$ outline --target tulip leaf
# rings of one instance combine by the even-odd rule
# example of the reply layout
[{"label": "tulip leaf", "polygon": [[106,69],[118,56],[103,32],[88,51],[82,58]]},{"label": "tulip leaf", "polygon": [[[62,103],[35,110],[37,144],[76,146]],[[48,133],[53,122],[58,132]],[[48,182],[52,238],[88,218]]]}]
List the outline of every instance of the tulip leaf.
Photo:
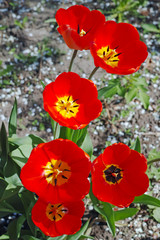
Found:
[{"label": "tulip leaf", "polygon": [[122,220],[126,218],[131,217],[136,214],[139,210],[136,208],[126,208],[121,210],[115,211],[114,212],[114,217],[115,221],[117,221]]},{"label": "tulip leaf", "polygon": [[90,188],[89,195],[91,200],[93,204],[94,205],[95,205],[99,204],[99,200],[97,199],[93,193],[92,188],[92,181],[90,184]]},{"label": "tulip leaf", "polygon": [[14,162],[21,168],[22,168],[27,161],[33,148],[32,145],[27,144],[29,145],[24,144],[26,145],[22,145],[18,147],[18,148],[11,152],[11,156]]},{"label": "tulip leaf", "polygon": [[93,147],[91,139],[89,134],[88,131],[82,145],[81,146],[82,149],[91,157],[93,153]]},{"label": "tulip leaf", "polygon": [[21,216],[17,218],[10,222],[8,226],[8,230],[7,232],[10,237],[10,239],[14,240],[18,240],[20,236],[21,231],[20,231],[23,224],[25,220],[26,219],[24,215],[21,215]]},{"label": "tulip leaf", "polygon": [[81,235],[80,240],[83,239],[88,239],[86,240],[90,239],[94,239],[95,238],[91,236]]},{"label": "tulip leaf", "polygon": [[13,160],[9,155],[8,160],[4,167],[4,175],[5,179],[7,182],[16,186],[22,186],[22,184],[19,177],[20,172],[20,168],[19,167]]},{"label": "tulip leaf", "polygon": [[0,212],[14,213],[17,211],[13,208],[14,207],[5,201],[3,201],[2,203],[1,201],[0,208]]},{"label": "tulip leaf", "polygon": [[135,198],[133,202],[134,203],[139,203],[148,205],[157,206],[155,207],[160,207],[160,200],[151,196],[144,194],[143,195],[136,197]]},{"label": "tulip leaf", "polygon": [[0,199],[1,199],[3,195],[8,184],[4,179],[0,178]]},{"label": "tulip leaf", "polygon": [[132,147],[132,149],[140,153],[141,153],[141,146],[139,138],[137,137]]},{"label": "tulip leaf", "polygon": [[[26,240],[38,240],[40,239],[32,236],[26,235],[25,235],[21,237],[21,239]],[[49,240],[49,239],[50,238],[46,239]]]},{"label": "tulip leaf", "polygon": [[29,191],[24,191],[19,194],[24,207],[24,210],[25,212],[28,225],[30,228],[30,229],[34,236],[36,236],[36,233],[37,229],[31,218],[31,211],[33,207],[36,202],[34,195],[35,194]]},{"label": "tulip leaf", "polygon": [[78,232],[73,235],[69,235],[67,238],[67,240],[77,240],[84,234],[87,229],[89,224],[89,219],[81,228]]},{"label": "tulip leaf", "polygon": [[5,234],[1,236],[0,235],[0,240],[5,240],[9,239],[9,236]]},{"label": "tulip leaf", "polygon": [[3,174],[3,168],[6,163],[8,160],[9,147],[7,137],[6,129],[4,124],[3,122],[1,127],[0,134],[0,157],[1,155],[0,160],[0,172],[2,176]]},{"label": "tulip leaf", "polygon": [[[102,202],[97,199],[94,195],[92,191],[92,183],[90,183],[90,190],[89,194],[91,201],[92,199],[93,206],[95,210],[96,211],[105,218],[106,221],[113,236],[115,236],[115,228],[114,213],[112,207],[112,205],[106,202]],[[99,207],[100,205],[100,204],[104,207]]]},{"label": "tulip leaf", "polygon": [[114,237],[115,235],[115,226],[114,213],[112,207],[113,206],[109,203],[105,202],[101,202],[101,203],[103,207],[104,208],[100,207],[99,207],[95,205],[94,204],[94,209],[105,218],[106,221],[111,232]]},{"label": "tulip leaf", "polygon": [[17,102],[16,97],[14,103],[14,104],[12,109],[10,117],[9,122],[8,128],[9,136],[13,136],[11,135],[16,134],[17,122]]},{"label": "tulip leaf", "polygon": [[14,185],[9,183],[6,188],[3,195],[1,201],[2,199],[2,201],[10,198],[18,193],[21,188],[19,185],[18,187]]},{"label": "tulip leaf", "polygon": [[[66,235],[64,235],[57,237],[52,237],[54,238],[50,237],[46,240],[62,240],[66,239]],[[68,239],[68,238],[67,237],[67,239]]]},{"label": "tulip leaf", "polygon": [[44,143],[45,141],[45,140],[35,135],[31,134],[30,135],[23,137],[17,137],[16,135],[12,135],[12,138],[8,138],[9,143],[10,143],[14,144],[18,146],[25,145],[32,145],[34,147],[41,143]]}]

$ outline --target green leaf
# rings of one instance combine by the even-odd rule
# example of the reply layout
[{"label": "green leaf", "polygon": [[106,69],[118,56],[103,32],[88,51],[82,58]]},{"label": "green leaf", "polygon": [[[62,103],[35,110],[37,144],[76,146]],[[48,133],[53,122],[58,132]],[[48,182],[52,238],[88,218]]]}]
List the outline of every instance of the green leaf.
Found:
[{"label": "green leaf", "polygon": [[88,239],[86,240],[90,239],[94,239],[95,238],[91,236],[81,235],[80,240],[83,239]]},{"label": "green leaf", "polygon": [[9,238],[9,236],[5,234],[1,236],[0,235],[0,240],[8,240]]},{"label": "green leaf", "polygon": [[0,178],[0,199],[1,199],[8,184],[4,179]]},{"label": "green leaf", "polygon": [[81,146],[82,149],[91,157],[93,153],[93,147],[91,139],[89,133],[87,132],[86,136]]},{"label": "green leaf", "polygon": [[90,184],[90,188],[89,195],[91,200],[94,206],[95,205],[99,204],[99,201],[95,196],[92,191],[92,181]]},{"label": "green leaf", "polygon": [[24,145],[32,145],[33,148],[37,146],[38,144],[46,142],[45,141],[45,140],[35,135],[31,134],[30,135],[23,137],[17,137],[16,135],[12,135],[12,138],[8,138],[9,143],[11,143],[19,146]]},{"label": "green leaf", "polygon": [[132,147],[132,149],[137,151],[137,152],[141,153],[141,146],[139,138],[137,137]]},{"label": "green leaf", "polygon": [[18,187],[14,185],[10,184],[8,184],[5,190],[1,200],[5,200],[10,198],[18,193],[21,188],[20,186]]},{"label": "green leaf", "polygon": [[9,121],[8,130],[10,138],[13,134],[16,134],[17,122],[17,102],[16,97],[14,103],[14,104],[12,109]]},{"label": "green leaf", "polygon": [[109,85],[108,87],[104,87],[98,90],[98,99],[101,99],[103,95],[105,98],[109,98],[110,96],[110,98],[117,93],[117,85]]},{"label": "green leaf", "polygon": [[20,171],[20,169],[16,163],[15,163],[11,157],[8,157],[8,160],[4,167],[4,175],[5,179],[7,182],[16,186],[22,186],[22,184],[19,177]]},{"label": "green leaf", "polygon": [[40,239],[32,236],[27,235],[20,237],[24,240],[40,240]]},{"label": "green leaf", "polygon": [[151,24],[142,24],[142,28],[147,31],[150,32],[160,33],[160,29],[158,29],[155,25]]},{"label": "green leaf", "polygon": [[73,235],[69,235],[67,238],[67,240],[77,240],[84,234],[87,229],[89,224],[89,219],[81,228],[78,232]]},{"label": "green leaf", "polygon": [[119,83],[119,85],[117,85],[117,91],[118,95],[124,97],[126,92],[126,87],[125,89],[123,85],[122,87]]},{"label": "green leaf", "polygon": [[138,91],[137,88],[134,88],[130,89],[127,93],[126,91],[125,98],[128,104],[131,100],[132,101],[133,98],[136,97]]},{"label": "green leaf", "polygon": [[8,230],[7,232],[10,237],[10,239],[14,240],[18,240],[20,236],[21,228],[25,220],[25,216],[23,215],[21,215],[21,216],[17,218],[10,222],[10,224],[8,226]]},{"label": "green leaf", "polygon": [[31,211],[36,202],[35,198],[34,193],[33,193],[29,191],[24,191],[22,192],[20,193],[22,194],[19,194],[24,207],[24,210],[26,215],[28,226],[29,226],[31,231],[34,236],[36,236],[36,233],[37,229],[31,218]]},{"label": "green leaf", "polygon": [[56,23],[56,19],[55,18],[52,18],[45,20],[45,23]]},{"label": "green leaf", "polygon": [[[97,199],[94,195],[92,191],[92,183],[90,183],[90,190],[89,194],[91,201],[92,199],[94,209],[106,219],[104,220],[106,220],[110,230],[113,236],[115,236],[115,228],[114,213],[112,209],[112,208],[111,204],[110,204],[106,202],[102,202]],[[103,206],[99,207],[100,203]]]},{"label": "green leaf", "polygon": [[23,19],[23,25],[26,25],[24,24],[28,21],[28,17],[26,15]]},{"label": "green leaf", "polygon": [[113,212],[111,204],[110,204],[106,202],[101,202],[103,207],[104,208],[100,207],[94,205],[94,209],[104,217],[112,234],[114,237],[115,235],[115,225],[114,216],[114,212]]},{"label": "green leaf", "polygon": [[160,200],[148,195],[144,194],[143,195],[136,197],[135,198],[133,202],[134,203],[139,203],[143,204],[150,205],[158,207],[160,207]]},{"label": "green leaf", "polygon": [[149,104],[149,100],[150,98],[146,93],[147,90],[143,87],[142,86],[138,86],[139,92],[139,97],[145,109],[148,109]]},{"label": "green leaf", "polygon": [[160,151],[155,150],[157,149],[152,149],[149,153],[148,157],[148,161],[151,160],[160,158]]},{"label": "green leaf", "polygon": [[8,157],[9,147],[7,137],[6,129],[4,124],[3,122],[1,127],[0,134],[0,172],[2,176],[3,174],[3,168],[7,161],[8,161]]},{"label": "green leaf", "polygon": [[61,240],[66,239],[66,235],[64,235],[57,237],[52,237],[54,238],[50,237],[46,240]]},{"label": "green leaf", "polygon": [[20,146],[15,150],[11,152],[11,156],[14,162],[21,168],[24,166],[28,159],[30,155],[33,148],[32,145],[22,145]]},{"label": "green leaf", "polygon": [[0,212],[4,212],[11,213],[18,212],[11,206],[13,205],[11,205],[5,201],[3,201],[2,203],[1,201],[0,208]]},{"label": "green leaf", "polygon": [[156,221],[160,222],[160,206],[159,208],[155,208],[153,211],[153,216],[156,220]]},{"label": "green leaf", "polygon": [[114,217],[115,221],[117,221],[122,220],[126,218],[131,217],[136,214],[139,210],[136,208],[124,208],[126,209],[115,211],[114,212]]}]

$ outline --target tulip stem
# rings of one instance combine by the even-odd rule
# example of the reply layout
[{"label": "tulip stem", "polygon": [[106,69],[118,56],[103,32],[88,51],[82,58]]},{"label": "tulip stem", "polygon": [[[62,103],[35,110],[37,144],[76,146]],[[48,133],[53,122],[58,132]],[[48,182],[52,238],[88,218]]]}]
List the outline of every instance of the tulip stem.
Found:
[{"label": "tulip stem", "polygon": [[54,141],[56,139],[56,135],[58,124],[58,123],[57,121],[55,126],[54,133]]},{"label": "tulip stem", "polygon": [[153,163],[156,162],[160,161],[160,158],[156,158],[158,159],[153,159],[147,162],[148,165]]},{"label": "tulip stem", "polygon": [[70,63],[69,67],[68,72],[70,72],[72,67],[73,62],[77,54],[78,50],[74,50]]},{"label": "tulip stem", "polygon": [[88,79],[91,79],[92,77],[98,69],[100,67],[95,67],[91,73]]}]

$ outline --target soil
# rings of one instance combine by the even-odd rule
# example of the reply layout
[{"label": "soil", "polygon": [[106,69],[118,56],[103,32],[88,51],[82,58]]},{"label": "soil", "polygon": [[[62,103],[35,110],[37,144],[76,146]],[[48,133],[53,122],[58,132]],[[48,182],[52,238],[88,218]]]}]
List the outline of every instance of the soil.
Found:
[{"label": "soil", "polygon": [[[17,135],[22,136],[30,134],[35,134],[49,141],[53,139],[52,134],[51,126],[43,107],[42,95],[43,89],[41,81],[47,84],[52,81],[61,73],[68,70],[69,64],[73,51],[66,46],[62,38],[56,29],[57,26],[54,20],[49,23],[48,19],[54,18],[56,11],[61,7],[66,8],[72,5],[73,1],[58,1],[50,0],[46,1],[30,0],[26,0],[12,1],[14,6],[11,5],[9,0],[4,1],[0,0],[0,25],[6,26],[6,30],[0,32],[0,60],[3,62],[1,67],[6,68],[8,64],[13,66],[11,71],[6,76],[2,76],[0,82],[1,86],[0,91],[0,125],[2,121],[7,125],[15,97],[18,103],[18,122]],[[143,37],[148,47],[149,53],[148,58],[139,71],[145,78],[148,84],[148,93],[150,97],[150,105],[147,111],[138,99],[134,99],[131,103],[127,104],[123,98],[117,95],[111,99],[103,100],[103,113],[99,119],[92,122],[89,128],[95,155],[101,153],[106,146],[115,142],[120,142],[129,143],[129,139],[134,140],[139,136],[142,147],[142,152],[147,158],[150,151],[154,149],[160,152],[160,103],[159,99],[160,85],[159,71],[160,61],[160,56],[159,52],[160,46],[156,34],[152,33],[145,33],[141,27],[142,22],[152,23],[156,25],[160,19],[157,12],[160,8],[158,1],[147,1],[147,6],[138,9],[139,15],[128,15],[127,20],[135,26]],[[140,210],[136,216],[117,223],[117,234],[114,239],[120,240],[137,239],[160,239],[160,224],[150,215],[150,209],[141,206]],[[98,216],[89,204],[86,213],[90,215],[94,220],[92,226],[88,232],[96,240],[109,239],[113,239],[106,224],[103,220],[97,221]],[[79,51],[74,63],[72,70],[80,75],[87,78],[94,68],[94,63],[89,51]],[[112,1],[96,1],[88,0],[80,1],[76,0],[73,4],[82,4],[91,9],[102,9],[105,11],[113,7]],[[104,69],[99,69],[94,76],[93,79],[98,88],[104,86],[114,76],[106,73]],[[160,189],[160,183],[157,179],[151,182],[151,189],[157,188]],[[22,22],[26,15],[28,19],[21,29],[14,21]],[[153,191],[154,196],[159,197],[159,193]],[[145,18],[138,16],[142,14]],[[113,121],[114,117],[118,120]]]}]

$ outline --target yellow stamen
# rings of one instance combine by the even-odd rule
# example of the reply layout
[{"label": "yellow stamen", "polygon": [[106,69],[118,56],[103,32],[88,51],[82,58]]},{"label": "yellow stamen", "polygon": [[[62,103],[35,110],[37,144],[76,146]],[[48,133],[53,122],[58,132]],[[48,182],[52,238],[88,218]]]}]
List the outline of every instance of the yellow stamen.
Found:
[{"label": "yellow stamen", "polygon": [[107,47],[103,47],[97,51],[97,55],[104,60],[105,63],[110,66],[113,67],[113,68],[118,66],[119,57],[118,56],[122,53],[117,53],[115,49],[110,49],[109,46],[105,46]]},{"label": "yellow stamen", "polygon": [[75,101],[72,96],[62,96],[64,97],[59,97],[57,102],[56,103],[56,108],[57,110],[64,118],[68,118],[75,117],[79,110],[79,104],[76,103],[76,99]]},{"label": "yellow stamen", "polygon": [[83,29],[82,29],[79,34],[81,37],[87,34],[86,33]]},{"label": "yellow stamen", "polygon": [[71,169],[69,165],[67,163],[60,160],[55,160],[53,159],[49,162],[47,162],[46,166],[42,167],[44,168],[44,176],[49,184],[52,184],[54,186],[59,186],[67,182],[71,175]]},{"label": "yellow stamen", "polygon": [[62,204],[51,204],[49,203],[46,208],[46,215],[51,221],[55,221],[56,222],[62,219],[64,216],[68,211]]}]

